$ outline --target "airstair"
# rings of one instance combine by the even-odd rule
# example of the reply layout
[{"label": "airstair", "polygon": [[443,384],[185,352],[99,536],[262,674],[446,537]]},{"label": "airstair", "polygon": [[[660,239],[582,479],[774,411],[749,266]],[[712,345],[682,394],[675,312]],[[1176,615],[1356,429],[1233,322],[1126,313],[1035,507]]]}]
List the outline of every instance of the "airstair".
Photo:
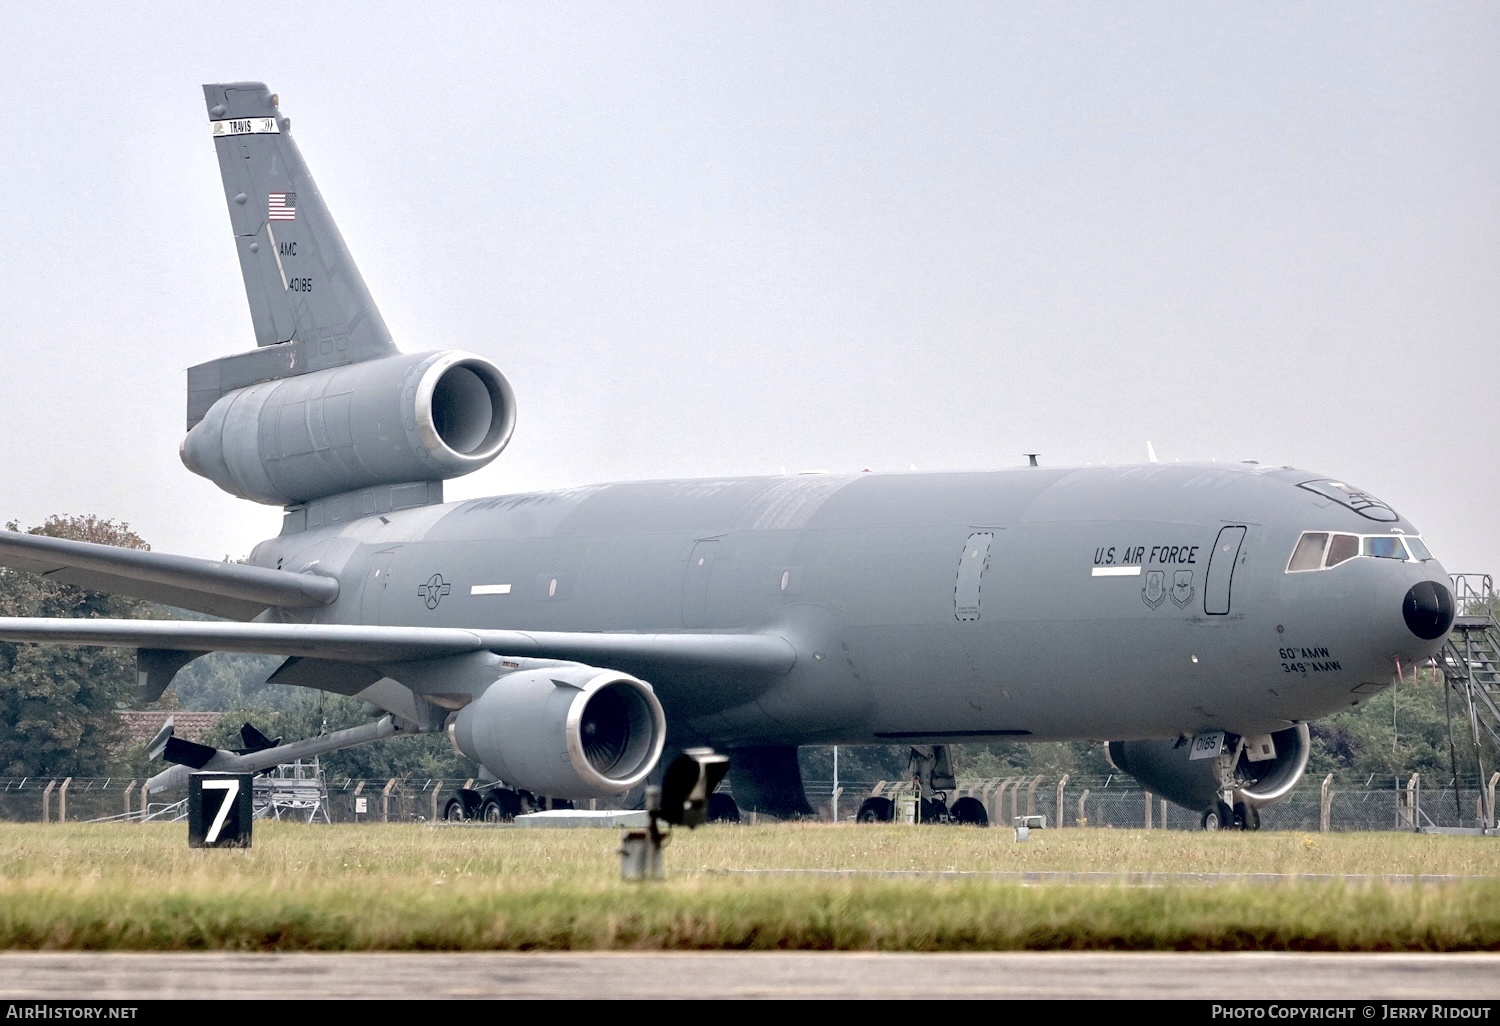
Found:
[{"label": "airstair", "polygon": [[[1465,704],[1482,780],[1488,776],[1500,751],[1500,621],[1492,577],[1486,574],[1454,574],[1451,578],[1456,614],[1449,636],[1437,660],[1446,682]],[[1496,812],[1491,801],[1485,800],[1484,816],[1487,826],[1493,829],[1496,823]],[[1481,794],[1494,793],[1481,786]]]}]

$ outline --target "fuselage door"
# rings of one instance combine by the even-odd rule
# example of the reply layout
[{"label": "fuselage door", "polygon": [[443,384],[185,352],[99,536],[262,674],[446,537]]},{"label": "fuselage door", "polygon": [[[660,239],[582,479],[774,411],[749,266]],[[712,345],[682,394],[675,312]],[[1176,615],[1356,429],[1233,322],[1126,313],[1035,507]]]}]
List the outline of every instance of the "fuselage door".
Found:
[{"label": "fuselage door", "polygon": [[1232,577],[1242,543],[1247,530],[1245,526],[1230,526],[1221,528],[1211,555],[1204,585],[1204,613],[1211,615],[1224,615],[1230,613]]},{"label": "fuselage door", "polygon": [[702,627],[707,625],[709,589],[714,561],[721,545],[718,539],[697,541],[693,547],[683,581],[682,600],[682,624],[687,627]]},{"label": "fuselage door", "polygon": [[373,557],[361,592],[360,623],[376,625],[380,623],[382,601],[387,589],[391,574],[391,567],[397,551],[393,549],[377,553]]},{"label": "fuselage door", "polygon": [[990,550],[994,537],[993,532],[976,532],[969,536],[960,558],[954,592],[954,615],[958,621],[976,621],[980,619],[983,576],[990,557]]}]

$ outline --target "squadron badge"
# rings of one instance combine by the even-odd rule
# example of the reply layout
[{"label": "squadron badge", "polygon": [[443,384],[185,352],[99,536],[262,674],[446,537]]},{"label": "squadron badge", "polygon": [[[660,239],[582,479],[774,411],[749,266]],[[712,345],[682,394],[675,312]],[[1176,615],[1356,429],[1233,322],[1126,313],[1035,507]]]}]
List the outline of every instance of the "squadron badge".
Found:
[{"label": "squadron badge", "polygon": [[1194,597],[1193,576],[1192,570],[1179,570],[1174,572],[1173,584],[1170,596],[1175,605],[1184,610]]},{"label": "squadron badge", "polygon": [[1158,570],[1147,571],[1141,594],[1143,600],[1148,607],[1155,609],[1161,605],[1165,597],[1165,572]]}]

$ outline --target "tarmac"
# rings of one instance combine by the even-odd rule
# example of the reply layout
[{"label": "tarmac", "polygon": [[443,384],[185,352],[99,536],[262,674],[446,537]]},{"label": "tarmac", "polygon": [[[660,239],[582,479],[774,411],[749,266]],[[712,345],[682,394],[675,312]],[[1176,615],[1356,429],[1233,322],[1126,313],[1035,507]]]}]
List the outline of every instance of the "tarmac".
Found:
[{"label": "tarmac", "polygon": [[857,998],[876,999],[989,998],[1182,999],[1214,1001],[1348,1000],[1362,1019],[1386,1019],[1381,1001],[1500,1000],[1500,954],[1218,953],[1120,952],[890,953],[685,952],[681,953],[148,953],[0,952],[0,999],[129,1001],[154,999],[395,998]]}]

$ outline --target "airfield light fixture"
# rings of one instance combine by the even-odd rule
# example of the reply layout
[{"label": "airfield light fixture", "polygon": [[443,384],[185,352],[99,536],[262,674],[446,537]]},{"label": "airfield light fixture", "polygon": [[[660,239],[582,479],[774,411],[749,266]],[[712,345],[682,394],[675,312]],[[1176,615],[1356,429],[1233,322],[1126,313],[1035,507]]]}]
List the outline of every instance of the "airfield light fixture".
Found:
[{"label": "airfield light fixture", "polygon": [[661,787],[651,785],[646,788],[647,827],[628,829],[624,832],[620,849],[622,880],[664,879],[665,874],[662,851],[669,839],[671,826],[685,826],[692,830],[706,821],[709,797],[723,780],[729,768],[729,758],[706,747],[687,749],[667,767]]}]

